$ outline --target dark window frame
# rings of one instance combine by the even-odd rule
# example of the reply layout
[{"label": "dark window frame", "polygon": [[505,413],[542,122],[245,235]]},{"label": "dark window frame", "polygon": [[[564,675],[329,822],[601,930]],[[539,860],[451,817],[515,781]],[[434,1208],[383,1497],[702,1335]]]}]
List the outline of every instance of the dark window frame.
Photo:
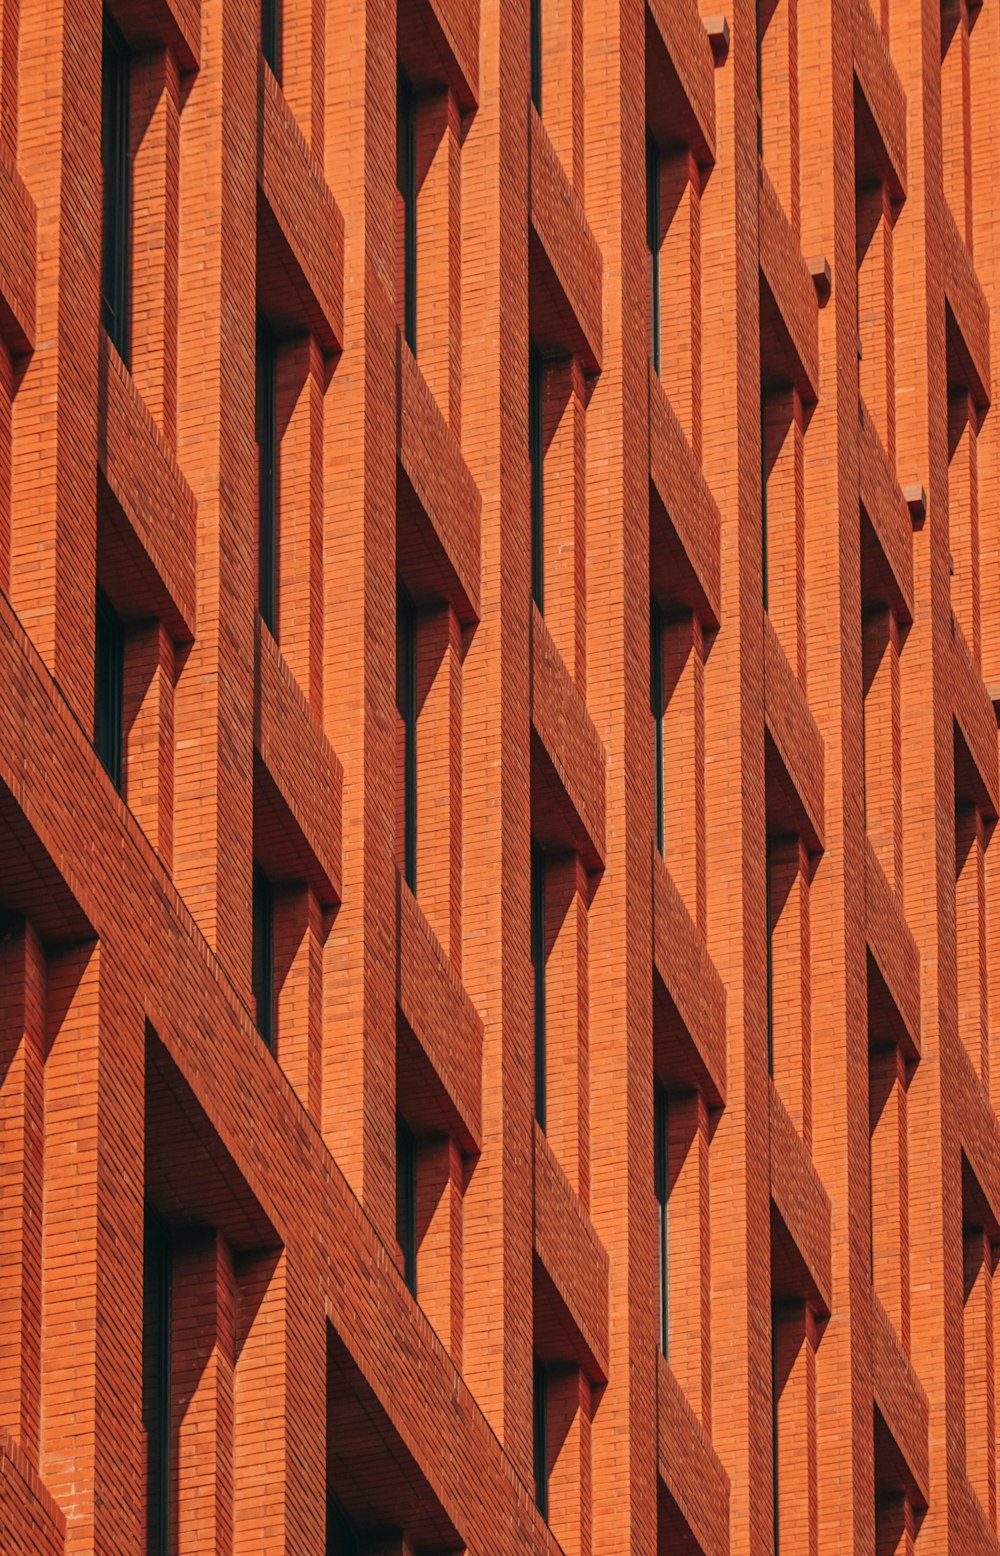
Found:
[{"label": "dark window frame", "polygon": [[417,190],[416,146],[417,138],[417,101],[412,82],[400,67],[397,72],[397,188],[403,202],[404,241],[403,300],[404,338],[412,353],[416,356],[417,346]]},{"label": "dark window frame", "polygon": [[542,1132],[546,1131],[547,1113],[547,1087],[546,1083],[547,1053],[546,974],[547,950],[546,894],[546,856],[539,846],[533,842],[531,854],[531,950],[534,979],[534,1068],[535,1118]]},{"label": "dark window frame", "polygon": [[144,1227],[143,1280],[143,1345],[142,1414],[146,1437],[147,1466],[146,1532],[148,1556],[168,1556],[172,1535],[170,1512],[171,1508],[172,1324],[173,1248],[170,1230],[151,1207],[147,1206]]},{"label": "dark window frame", "polygon": [[532,597],[540,613],[544,614],[544,449],[543,445],[544,361],[538,349],[532,344],[529,348],[528,416],[529,422],[528,432],[530,479],[531,551]]},{"label": "dark window frame", "polygon": [[542,1518],[548,1521],[549,1513],[548,1417],[548,1371],[542,1362],[535,1360],[533,1370],[533,1465],[536,1507]]},{"label": "dark window frame", "polygon": [[126,366],[130,365],[131,333],[131,245],[132,173],[130,123],[131,99],[131,57],[126,41],[108,11],[103,12],[101,135],[102,183],[102,229],[101,318],[105,331]]},{"label": "dark window frame", "polygon": [[659,1346],[664,1358],[669,1359],[669,1097],[664,1087],[657,1081],[654,1087],[654,1184],[658,1210]]},{"label": "dark window frame", "polygon": [[279,467],[280,455],[277,420],[277,344],[274,334],[263,319],[258,319],[256,335],[255,426],[258,455],[258,608],[262,620],[277,642],[278,637],[279,507]]},{"label": "dark window frame", "polygon": [[403,1280],[413,1296],[417,1296],[417,1145],[412,1131],[404,1118],[397,1112],[396,1121],[396,1235],[403,1257]]},{"label": "dark window frame", "polygon": [[397,709],[404,727],[403,800],[403,842],[404,880],[415,896],[417,888],[417,715],[418,614],[415,605],[403,586],[399,585],[397,591]]},{"label": "dark window frame", "polygon": [[661,163],[659,146],[654,136],[647,132],[646,141],[646,178],[647,244],[650,260],[650,352],[653,369],[659,377],[661,369],[661,215],[660,192]]},{"label": "dark window frame", "polygon": [[654,721],[654,792],[656,845],[661,857],[665,857],[665,782],[664,759],[665,707],[665,688],[663,670],[664,632],[664,614],[655,600],[651,603],[650,634],[650,688],[651,710]]},{"label": "dark window frame", "polygon": [[261,34],[260,43],[262,55],[279,85],[281,84],[281,43],[282,19],[281,0],[261,0]]},{"label": "dark window frame", "polygon": [[764,610],[768,610],[769,600],[768,559],[768,525],[767,492],[768,479],[767,464],[767,396],[765,387],[762,382],[760,393],[761,478],[761,553],[762,575],[762,602]]},{"label": "dark window frame", "polygon": [[530,30],[530,99],[539,115],[542,111],[542,0],[530,0],[529,26]]},{"label": "dark window frame", "polygon": [[124,680],[125,628],[108,596],[98,587],[96,594],[95,615],[94,745],[96,753],[115,787],[121,793],[124,776]]},{"label": "dark window frame", "polygon": [[253,934],[252,939],[252,984],[255,1006],[255,1020],[260,1037],[270,1052],[274,1053],[277,1027],[275,975],[275,896],[273,884],[261,868],[255,864],[253,870],[252,903]]},{"label": "dark window frame", "polygon": [[766,974],[766,1008],[768,1073],[773,1079],[774,1073],[774,987],[773,954],[772,897],[770,851],[766,848],[765,857]]}]

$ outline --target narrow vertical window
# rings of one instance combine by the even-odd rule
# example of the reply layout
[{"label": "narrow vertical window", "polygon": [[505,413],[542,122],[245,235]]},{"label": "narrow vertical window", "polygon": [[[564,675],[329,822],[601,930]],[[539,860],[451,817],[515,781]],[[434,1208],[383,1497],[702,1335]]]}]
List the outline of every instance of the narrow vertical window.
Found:
[{"label": "narrow vertical window", "polygon": [[403,1276],[408,1289],[416,1297],[417,1283],[416,1192],[416,1146],[413,1134],[401,1116],[396,1117],[396,1238],[403,1255]]},{"label": "narrow vertical window", "polygon": [[756,100],[757,122],[757,141],[758,155],[763,156],[763,38],[761,4],[761,0],[756,0],[756,19],[755,23],[756,37]]},{"label": "narrow vertical window", "polygon": [[412,85],[404,73],[399,70],[397,78],[397,187],[402,201],[403,234],[404,337],[412,352],[416,354],[417,318],[417,187],[416,164],[416,100]]},{"label": "narrow vertical window", "polygon": [[544,1130],[546,1126],[546,899],[545,856],[538,846],[533,844],[531,871],[531,942],[534,983],[535,1091],[535,1116],[540,1128]]},{"label": "narrow vertical window", "polygon": [[772,900],[770,856],[766,853],[765,860],[766,967],[766,1006],[768,1073],[772,1078],[774,1074],[774,1000]]},{"label": "narrow vertical window", "polygon": [[95,626],[95,674],[94,745],[100,760],[116,788],[121,789],[123,776],[124,629],[121,621],[105,593],[98,588],[96,599]]},{"label": "narrow vertical window", "polygon": [[660,1349],[665,1358],[669,1358],[669,1244],[668,1211],[669,1176],[668,1143],[668,1101],[666,1091],[657,1083],[654,1095],[654,1175],[658,1214],[659,1327]]},{"label": "narrow vertical window", "polygon": [[662,857],[665,852],[664,734],[665,694],[663,671],[663,617],[659,606],[654,602],[651,608],[650,652],[651,656],[651,710],[654,722],[654,794],[656,846]]},{"label": "narrow vertical window", "polygon": [[661,363],[660,254],[661,243],[660,222],[660,157],[657,142],[651,134],[647,134],[646,149],[647,246],[649,250],[650,272],[650,354],[654,370],[659,376]]},{"label": "narrow vertical window", "polygon": [[773,1504],[774,1556],[779,1556],[779,1406],[778,1383],[778,1318],[776,1312],[772,1306],[771,1348],[772,1416],[772,1490]]},{"label": "narrow vertical window", "polygon": [[533,1382],[533,1450],[536,1505],[541,1516],[547,1520],[549,1511],[548,1423],[548,1380],[544,1365],[536,1360],[534,1365]]},{"label": "narrow vertical window", "polygon": [[537,112],[541,115],[542,107],[542,0],[529,0],[530,6],[530,88],[531,100]]},{"label": "narrow vertical window", "polygon": [[281,82],[281,0],[261,0],[261,48],[264,59],[270,68],[277,81]]},{"label": "narrow vertical window", "polygon": [[127,366],[130,351],[131,156],[130,151],[130,61],[125,41],[113,20],[105,12],[103,24],[102,66],[102,130],[101,134],[103,189],[102,278],[102,321],[108,336]]},{"label": "narrow vertical window", "polygon": [[273,1051],[275,1034],[274,947],[274,895],[271,883],[261,869],[255,865],[253,876],[253,902],[252,981],[256,1023],[261,1037],[267,1047]]},{"label": "narrow vertical window", "polygon": [[256,433],[259,483],[258,500],[258,601],[261,619],[276,638],[278,630],[277,588],[278,582],[278,455],[276,389],[276,344],[273,336],[263,321],[258,321],[256,344]]},{"label": "narrow vertical window", "polygon": [[356,1526],[340,1503],[330,1496],[327,1506],[327,1529],[326,1556],[360,1556],[361,1548],[360,1540]]},{"label": "narrow vertical window", "polygon": [[404,877],[412,892],[416,893],[417,879],[417,628],[416,611],[407,594],[400,588],[397,597],[397,708],[403,727],[403,775]]},{"label": "narrow vertical window", "polygon": [[768,610],[768,523],[767,500],[767,406],[765,389],[762,383],[760,397],[761,481],[761,541],[762,581],[762,601],[764,609]]},{"label": "narrow vertical window", "polygon": [[171,1334],[172,1255],[169,1231],[153,1211],[146,1209],[144,1241],[142,1415],[146,1444],[146,1549],[149,1556],[169,1556],[170,1540]]},{"label": "narrow vertical window", "polygon": [[543,458],[543,369],[542,360],[536,348],[532,346],[529,353],[529,442],[532,567],[532,596],[540,612],[544,610],[544,481]]}]

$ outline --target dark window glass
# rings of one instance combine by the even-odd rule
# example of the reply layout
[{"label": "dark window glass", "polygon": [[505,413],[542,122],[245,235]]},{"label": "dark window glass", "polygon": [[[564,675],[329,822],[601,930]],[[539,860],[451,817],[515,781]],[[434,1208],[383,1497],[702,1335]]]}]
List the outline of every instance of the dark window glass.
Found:
[{"label": "dark window glass", "polygon": [[405,1282],[412,1294],[416,1296],[417,1270],[416,1206],[416,1144],[413,1134],[401,1116],[397,1115],[396,1134],[397,1171],[396,1176],[396,1236],[403,1255],[403,1274]]},{"label": "dark window glass", "polygon": [[326,1556],[361,1556],[361,1541],[356,1527],[344,1508],[333,1498],[329,1498],[327,1506],[327,1527]]},{"label": "dark window glass", "polygon": [[256,1023],[261,1037],[267,1047],[273,1051],[275,1034],[274,939],[274,895],[271,883],[261,869],[255,866],[253,876],[253,903],[252,980]]},{"label": "dark window glass", "polygon": [[767,485],[768,469],[767,460],[767,406],[765,390],[762,384],[760,397],[761,475],[761,534],[762,556],[762,599],[764,610],[768,610],[768,538]]},{"label": "dark window glass", "polygon": [[662,857],[665,851],[664,734],[665,694],[663,671],[663,618],[660,610],[654,601],[651,611],[651,709],[654,721],[654,793],[656,845]]},{"label": "dark window glass", "polygon": [[542,108],[542,0],[530,0],[530,86],[531,100],[540,115]]},{"label": "dark window glass", "polygon": [[412,892],[416,892],[417,874],[416,863],[417,827],[417,762],[416,739],[417,713],[417,619],[413,603],[401,588],[397,595],[397,653],[396,666],[397,688],[397,708],[404,729],[404,877]]},{"label": "dark window glass", "polygon": [[758,154],[763,155],[763,66],[762,59],[763,47],[763,22],[760,0],[756,2],[756,52],[757,132]]},{"label": "dark window glass", "polygon": [[667,1093],[657,1084],[654,1095],[654,1153],[654,1176],[658,1213],[659,1321],[659,1344],[664,1357],[669,1357],[669,1228],[668,1217],[669,1171],[668,1149],[669,1143],[669,1122]]},{"label": "dark window glass", "polygon": [[256,354],[256,438],[258,449],[258,533],[259,555],[258,593],[260,614],[265,624],[276,638],[278,627],[277,593],[278,555],[278,456],[276,382],[276,345],[273,335],[262,321],[257,326]]},{"label": "dark window glass", "polygon": [[416,353],[416,332],[417,199],[416,154],[416,99],[411,83],[401,70],[397,77],[397,186],[403,205],[404,284],[404,336],[412,352]]},{"label": "dark window glass", "polygon": [[772,1410],[772,1494],[773,1498],[774,1556],[779,1556],[779,1435],[778,1406],[779,1402],[778,1385],[778,1313],[772,1306],[771,1353]]},{"label": "dark window glass", "polygon": [[170,1544],[171,1331],[172,1252],[169,1231],[156,1214],[147,1208],[145,1223],[144,1250],[142,1415],[146,1442],[146,1492],[147,1532],[146,1547],[148,1556],[168,1556]]},{"label": "dark window glass", "polygon": [[281,82],[281,0],[261,0],[261,47],[264,58],[278,82]]},{"label": "dark window glass", "polygon": [[109,337],[124,362],[128,365],[130,350],[130,259],[131,240],[130,71],[129,55],[123,36],[106,12],[103,25],[102,70],[102,135],[103,213],[102,251],[102,322]]},{"label": "dark window glass", "polygon": [[768,1065],[769,1073],[773,1078],[774,1070],[774,1026],[773,949],[772,901],[770,859],[765,856],[765,903],[766,925],[766,1001]]},{"label": "dark window glass", "polygon": [[121,789],[123,776],[124,629],[121,621],[104,592],[98,588],[96,599],[95,628],[95,683],[94,738],[95,750],[116,788]]},{"label": "dark window glass", "polygon": [[534,981],[535,1091],[535,1117],[541,1129],[546,1128],[546,870],[545,857],[541,849],[533,844],[531,868],[531,944]]},{"label": "dark window glass", "polygon": [[660,283],[660,158],[658,145],[652,135],[647,135],[646,148],[647,210],[647,243],[650,260],[650,349],[653,368],[659,375],[661,362]]},{"label": "dark window glass", "polygon": [[542,1517],[547,1519],[549,1512],[548,1420],[548,1378],[544,1366],[536,1361],[534,1365],[533,1382],[533,1450],[536,1505]]},{"label": "dark window glass", "polygon": [[529,441],[532,566],[532,596],[539,610],[544,611],[544,554],[543,549],[544,527],[543,412],[543,362],[537,350],[531,346],[529,354]]}]

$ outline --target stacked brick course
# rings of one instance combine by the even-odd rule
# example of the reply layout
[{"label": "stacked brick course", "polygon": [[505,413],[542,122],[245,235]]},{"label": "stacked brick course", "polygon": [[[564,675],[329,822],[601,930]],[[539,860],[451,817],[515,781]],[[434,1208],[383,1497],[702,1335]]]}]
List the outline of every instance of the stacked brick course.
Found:
[{"label": "stacked brick course", "polygon": [[568,1556],[977,1556],[999,1551],[1000,1201],[1000,855],[1000,436],[990,406],[1000,284],[1000,0],[621,0],[262,0],[19,0],[0,19],[0,1553]]}]

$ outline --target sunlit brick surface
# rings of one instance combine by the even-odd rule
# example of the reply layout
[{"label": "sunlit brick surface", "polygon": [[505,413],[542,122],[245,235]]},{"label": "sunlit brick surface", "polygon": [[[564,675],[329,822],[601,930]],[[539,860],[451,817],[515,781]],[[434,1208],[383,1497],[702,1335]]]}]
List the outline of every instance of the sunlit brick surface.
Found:
[{"label": "sunlit brick surface", "polygon": [[[1000,870],[993,835],[1000,805],[1000,442],[990,404],[1000,282],[1000,0],[568,0],[263,0],[93,0],[0,5],[0,1555],[201,1556],[986,1556],[997,1552],[1000,1196]],[[108,59],[126,62],[121,139],[113,141]]]}]

